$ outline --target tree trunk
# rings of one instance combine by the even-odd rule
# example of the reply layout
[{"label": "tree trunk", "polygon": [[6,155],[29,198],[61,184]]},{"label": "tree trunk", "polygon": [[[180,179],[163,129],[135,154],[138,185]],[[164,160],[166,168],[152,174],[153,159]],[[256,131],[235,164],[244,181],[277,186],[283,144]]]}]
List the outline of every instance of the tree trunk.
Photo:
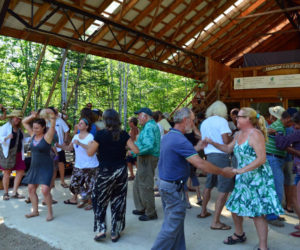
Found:
[{"label": "tree trunk", "polygon": [[119,66],[119,110],[118,110],[119,112],[120,120],[122,120],[122,72],[123,66],[122,68],[122,64],[119,60],[118,64]]},{"label": "tree trunk", "polygon": [[110,68],[111,82],[110,86],[111,102],[111,106],[113,110],[114,108],[114,79],[113,75],[114,73],[112,61],[110,61]]},{"label": "tree trunk", "polygon": [[126,65],[127,67],[126,77],[126,81],[125,78],[125,66],[123,62],[124,68],[123,66],[124,72],[124,121],[123,119],[124,130],[126,130],[127,126],[127,100],[128,96],[127,94],[128,86],[129,70],[129,66],[128,62]]}]

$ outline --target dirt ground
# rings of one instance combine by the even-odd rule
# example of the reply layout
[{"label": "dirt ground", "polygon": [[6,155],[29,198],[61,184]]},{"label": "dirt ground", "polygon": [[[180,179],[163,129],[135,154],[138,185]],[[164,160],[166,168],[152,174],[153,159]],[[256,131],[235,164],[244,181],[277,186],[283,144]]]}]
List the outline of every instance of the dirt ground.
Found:
[{"label": "dirt ground", "polygon": [[50,246],[50,245],[43,241],[35,237],[29,236],[31,235],[24,234],[15,229],[8,228],[0,219],[0,249],[7,250],[41,250],[39,249],[48,250],[57,250],[59,249]]}]

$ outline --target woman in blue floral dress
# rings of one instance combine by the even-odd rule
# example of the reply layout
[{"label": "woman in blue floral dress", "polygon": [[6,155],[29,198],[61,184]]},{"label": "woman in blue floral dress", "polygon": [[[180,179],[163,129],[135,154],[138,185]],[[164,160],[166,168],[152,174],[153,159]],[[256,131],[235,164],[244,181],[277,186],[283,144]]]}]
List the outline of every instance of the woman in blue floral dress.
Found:
[{"label": "woman in blue floral dress", "polygon": [[235,185],[234,189],[226,204],[227,209],[231,211],[235,226],[235,233],[223,242],[230,245],[244,242],[246,238],[243,228],[243,216],[245,216],[253,218],[259,240],[259,249],[263,250],[267,250],[267,242],[268,228],[264,215],[271,213],[278,214],[283,214],[283,209],[278,199],[275,189],[274,180],[271,169],[266,159],[265,142],[267,135],[264,118],[258,114],[251,108],[242,108],[237,115],[238,120],[237,124],[240,131],[237,134],[232,142],[227,145],[221,145],[214,142],[207,138],[206,141],[216,147],[225,152],[229,153],[233,151],[238,163],[238,168],[233,170],[236,174]]}]

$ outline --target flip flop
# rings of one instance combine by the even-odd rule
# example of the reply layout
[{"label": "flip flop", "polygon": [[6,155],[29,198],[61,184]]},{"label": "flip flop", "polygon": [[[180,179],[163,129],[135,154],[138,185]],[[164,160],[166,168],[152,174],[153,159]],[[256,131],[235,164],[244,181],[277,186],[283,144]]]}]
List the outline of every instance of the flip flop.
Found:
[{"label": "flip flop", "polygon": [[83,209],[87,211],[89,210],[92,210],[93,208],[94,207],[90,204]]},{"label": "flip flop", "polygon": [[210,228],[213,230],[230,230],[231,228],[232,227],[223,223],[221,223],[221,227],[215,227],[211,226]]},{"label": "flip flop", "polygon": [[61,186],[64,188],[70,188],[68,187],[70,186],[65,183],[61,183]]},{"label": "flip flop", "polygon": [[4,193],[3,198],[3,200],[9,200],[10,198],[8,193]]},{"label": "flip flop", "polygon": [[[55,200],[52,200],[52,205],[55,204],[59,203]],[[42,205],[46,206],[47,205],[45,201],[44,202],[43,200]]]},{"label": "flip flop", "polygon": [[290,233],[290,235],[296,237],[300,237],[300,231],[298,231]]},{"label": "flip flop", "polygon": [[208,212],[204,215],[199,214],[198,213],[197,218],[205,218],[211,216],[211,213]]},{"label": "flip flop", "polygon": [[19,199],[23,199],[26,197],[21,195],[17,192],[17,193],[11,196],[11,198]]},{"label": "flip flop", "polygon": [[64,204],[73,205],[77,205],[77,201],[76,203],[70,201],[70,199],[67,200],[66,201],[65,199]]},{"label": "flip flop", "polygon": [[77,205],[77,208],[81,208],[85,207],[88,203],[88,201],[87,200],[83,200],[82,202]]},{"label": "flip flop", "polygon": [[26,214],[25,216],[26,218],[30,218],[39,216],[39,213],[33,214],[35,213],[30,213],[32,214]]}]

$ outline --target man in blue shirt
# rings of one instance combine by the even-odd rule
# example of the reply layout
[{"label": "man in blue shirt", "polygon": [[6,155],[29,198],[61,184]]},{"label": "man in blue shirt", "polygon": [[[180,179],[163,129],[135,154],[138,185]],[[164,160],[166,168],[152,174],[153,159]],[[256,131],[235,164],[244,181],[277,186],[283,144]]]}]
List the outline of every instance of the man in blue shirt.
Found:
[{"label": "man in blue shirt", "polygon": [[215,174],[220,174],[226,177],[233,177],[234,175],[232,168],[228,167],[221,169],[208,162],[203,160],[199,157],[197,152],[205,145],[200,141],[195,147],[185,138],[184,134],[192,128],[194,120],[194,114],[187,108],[183,108],[174,114],[175,129],[171,129],[169,133],[164,136],[161,143],[160,159],[158,164],[159,172],[159,189],[161,196],[165,216],[161,230],[152,248],[153,250],[162,249],[164,250],[169,249],[186,249],[184,233],[184,222],[186,206],[185,196],[183,187],[188,177],[188,162],[201,169],[207,172]]}]

